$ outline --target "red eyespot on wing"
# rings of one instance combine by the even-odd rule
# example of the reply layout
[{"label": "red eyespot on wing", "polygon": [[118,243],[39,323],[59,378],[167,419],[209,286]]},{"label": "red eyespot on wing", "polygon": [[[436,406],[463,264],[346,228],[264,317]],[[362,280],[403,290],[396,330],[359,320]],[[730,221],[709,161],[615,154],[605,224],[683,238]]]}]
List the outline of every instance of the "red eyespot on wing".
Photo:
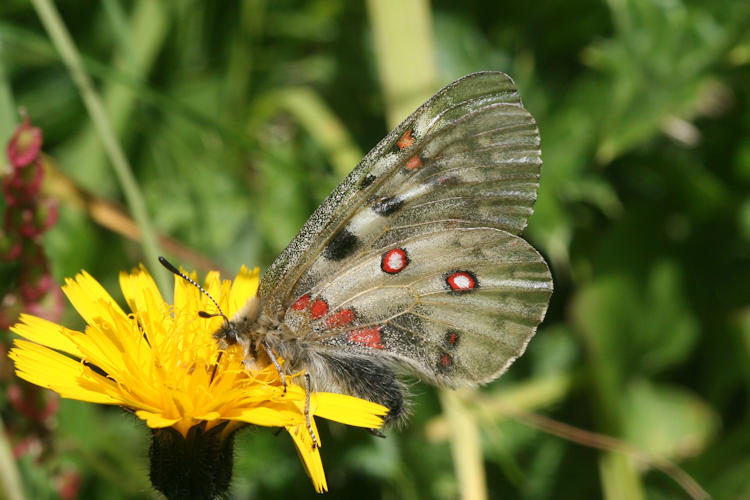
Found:
[{"label": "red eyespot on wing", "polygon": [[478,281],[475,275],[468,271],[458,271],[446,276],[445,281],[452,291],[463,292],[472,290],[478,287]]},{"label": "red eyespot on wing", "polygon": [[440,363],[441,367],[446,368],[452,364],[452,357],[447,353],[443,353],[440,359]]},{"label": "red eyespot on wing", "polygon": [[413,170],[421,166],[423,162],[422,161],[421,159],[417,154],[409,159],[405,165],[406,169],[409,170]]},{"label": "red eyespot on wing", "polygon": [[381,270],[389,274],[395,274],[405,269],[409,262],[409,260],[405,249],[401,248],[396,248],[383,253],[381,261]]},{"label": "red eyespot on wing", "polygon": [[344,326],[350,323],[354,320],[355,316],[353,309],[344,309],[333,314],[326,319],[326,323],[328,327],[332,328],[336,328]]},{"label": "red eyespot on wing", "polygon": [[292,305],[292,309],[298,311],[302,311],[306,309],[309,304],[310,300],[310,294],[305,294],[298,298]]},{"label": "red eyespot on wing", "polygon": [[381,338],[380,327],[376,327],[374,328],[369,328],[357,330],[350,332],[348,336],[348,341],[350,342],[377,349],[384,349],[385,347],[381,342]]},{"label": "red eyespot on wing", "polygon": [[448,331],[445,335],[445,344],[449,347],[454,347],[457,345],[459,338],[459,333],[456,331]]},{"label": "red eyespot on wing", "polygon": [[325,299],[319,298],[314,301],[310,309],[310,315],[313,319],[317,320],[324,316],[328,313],[328,304]]},{"label": "red eyespot on wing", "polygon": [[410,129],[405,132],[400,139],[397,144],[400,150],[404,150],[413,144],[415,140],[412,136],[413,131]]}]

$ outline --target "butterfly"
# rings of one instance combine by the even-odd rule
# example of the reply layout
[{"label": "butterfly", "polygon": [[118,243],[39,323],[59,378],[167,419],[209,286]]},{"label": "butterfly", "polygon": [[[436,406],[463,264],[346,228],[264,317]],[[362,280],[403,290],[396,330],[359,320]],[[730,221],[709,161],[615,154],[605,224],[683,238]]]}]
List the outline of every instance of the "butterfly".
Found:
[{"label": "butterfly", "polygon": [[407,390],[398,375],[404,370],[438,386],[457,387],[486,383],[500,376],[523,351],[545,315],[554,284],[544,258],[520,236],[536,201],[541,165],[540,138],[535,120],[524,108],[512,78],[500,72],[480,72],[463,77],[438,92],[374,147],[318,208],[262,277],[257,296],[214,334],[222,347],[238,343],[245,349],[247,366],[261,367],[273,363],[282,376],[305,371],[308,399],[310,391],[325,391],[353,395],[388,407],[387,423],[400,423],[408,415]]}]

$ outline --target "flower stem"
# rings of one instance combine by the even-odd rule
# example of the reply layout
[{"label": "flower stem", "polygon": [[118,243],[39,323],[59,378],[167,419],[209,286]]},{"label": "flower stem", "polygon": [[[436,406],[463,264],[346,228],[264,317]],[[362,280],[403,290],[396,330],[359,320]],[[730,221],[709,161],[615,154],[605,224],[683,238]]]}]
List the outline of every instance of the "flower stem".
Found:
[{"label": "flower stem", "polygon": [[389,128],[394,127],[433,94],[438,82],[432,12],[428,0],[367,0],[368,14],[372,32],[379,78],[386,104],[386,110]]},{"label": "flower stem", "polygon": [[487,500],[486,478],[484,466],[479,425],[475,414],[466,405],[466,396],[471,394],[474,389],[465,389],[461,391],[444,390],[440,391],[440,399],[444,414],[451,430],[451,450],[460,492],[460,497],[464,500]]},{"label": "flower stem", "polygon": [[99,96],[95,90],[89,76],[84,69],[80,56],[69,33],[54,4],[49,0],[32,0],[32,4],[79,90],[82,98],[106,151],[125,196],[128,205],[141,232],[143,249],[148,266],[162,293],[169,290],[167,272],[157,265],[157,258],[160,253],[159,248],[145,204],[129,163],[114,133]]}]

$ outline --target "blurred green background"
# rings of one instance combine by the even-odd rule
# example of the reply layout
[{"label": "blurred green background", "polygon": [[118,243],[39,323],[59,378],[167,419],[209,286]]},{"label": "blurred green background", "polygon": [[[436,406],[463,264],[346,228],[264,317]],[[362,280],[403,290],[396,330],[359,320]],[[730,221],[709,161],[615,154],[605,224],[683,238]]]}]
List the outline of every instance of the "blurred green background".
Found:
[{"label": "blurred green background", "polygon": [[[146,212],[171,259],[190,269],[222,268],[233,275],[241,264],[267,267],[329,191],[393,125],[446,83],[477,70],[500,70],[512,75],[540,128],[544,163],[539,199],[526,236],[550,261],[556,289],[547,318],[525,354],[503,378],[476,392],[444,394],[425,384],[413,383],[414,414],[407,427],[378,440],[361,430],[320,422],[330,498],[438,499],[467,498],[687,498],[687,493],[664,473],[622,454],[592,449],[535,428],[527,411],[628,442],[636,451],[675,461],[717,499],[750,498],[750,6],[747,2],[686,0],[450,1],[248,1],[68,0],[56,2],[134,173]],[[59,200],[60,219],[43,240],[57,282],[85,268],[118,298],[117,273],[143,262],[155,270],[147,249],[129,237],[113,206],[132,210],[78,90],[37,12],[46,1],[5,0],[0,5],[0,138],[5,144],[18,121],[21,106],[44,132],[44,149],[58,175],[47,177],[46,191]],[[17,464],[27,498],[56,498],[64,474],[81,480],[75,498],[149,498],[147,429],[140,421],[116,409],[64,400],[46,425],[43,453],[25,452]],[[232,498],[303,498],[315,496],[289,438],[258,428],[242,433],[237,444]],[[0,401],[6,426],[15,419],[4,395]],[[69,311],[62,322],[79,329],[82,321]],[[1,292],[7,294],[14,283],[4,280]],[[481,449],[470,446],[477,431]]]}]

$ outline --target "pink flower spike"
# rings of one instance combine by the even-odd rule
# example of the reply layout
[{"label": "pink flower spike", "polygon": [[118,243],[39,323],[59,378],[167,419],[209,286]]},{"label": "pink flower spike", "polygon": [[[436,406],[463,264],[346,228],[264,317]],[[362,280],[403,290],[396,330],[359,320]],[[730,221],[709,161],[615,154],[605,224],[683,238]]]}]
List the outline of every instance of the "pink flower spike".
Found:
[{"label": "pink flower spike", "polygon": [[20,214],[21,224],[19,228],[19,231],[21,235],[28,238],[32,238],[36,236],[41,233],[38,226],[34,211],[30,208],[27,207],[22,209]]},{"label": "pink flower spike", "polygon": [[21,243],[15,235],[11,236],[0,230],[0,261],[12,261],[17,259],[21,255],[22,249]]},{"label": "pink flower spike", "polygon": [[14,458],[19,459],[27,455],[35,459],[39,457],[43,451],[43,447],[38,437],[34,436],[24,438],[13,447],[12,451]]},{"label": "pink flower spike", "polygon": [[[35,279],[31,277],[29,281],[25,281],[20,284],[21,293],[28,306],[30,306],[44,297],[55,285],[55,284],[48,272]],[[39,311],[34,311],[34,314],[39,314]]]},{"label": "pink flower spike", "polygon": [[17,187],[23,190],[24,194],[27,199],[30,199],[38,193],[44,176],[44,170],[40,161],[36,161],[33,165],[23,169],[24,174],[17,176],[21,181],[21,185]]},{"label": "pink flower spike", "polygon": [[38,301],[30,302],[25,305],[25,312],[35,315],[54,322],[60,321],[63,315],[65,308],[65,298],[59,287],[53,287]]},{"label": "pink flower spike", "polygon": [[0,326],[3,330],[7,329],[18,320],[19,315],[24,311],[24,305],[20,297],[15,292],[10,292],[4,296],[0,302]]},{"label": "pink flower spike", "polygon": [[36,159],[40,152],[43,139],[41,129],[37,127],[33,127],[27,117],[22,124],[18,126],[14,134],[7,145],[7,155],[10,162],[13,166],[18,168],[23,167],[31,163]]},{"label": "pink flower spike", "polygon": [[16,168],[2,178],[2,190],[8,206],[17,206],[32,203],[33,199],[39,192],[44,176],[44,170],[40,161],[37,161],[32,164],[23,168]]},{"label": "pink flower spike", "polygon": [[81,476],[79,472],[73,469],[64,469],[55,480],[57,494],[64,500],[72,500],[78,497],[82,482]]},{"label": "pink flower spike", "polygon": [[55,199],[47,198],[40,203],[37,213],[38,224],[42,232],[45,231],[54,226],[58,219],[59,214],[57,201]]}]

